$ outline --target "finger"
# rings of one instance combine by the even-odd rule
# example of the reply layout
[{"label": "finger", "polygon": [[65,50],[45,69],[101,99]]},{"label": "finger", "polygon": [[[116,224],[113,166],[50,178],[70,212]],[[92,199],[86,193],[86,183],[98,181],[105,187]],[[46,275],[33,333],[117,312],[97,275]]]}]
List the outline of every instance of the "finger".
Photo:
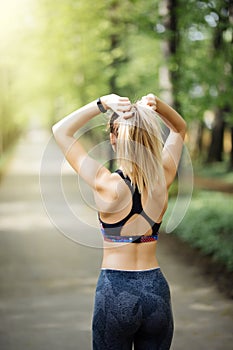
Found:
[{"label": "finger", "polygon": [[155,101],[155,95],[151,93],[146,96],[148,99],[154,99]]},{"label": "finger", "polygon": [[148,103],[148,107],[155,111],[156,111],[157,107],[156,104]]},{"label": "finger", "polygon": [[135,116],[135,112],[129,111],[131,112],[126,112],[123,114],[123,118],[126,119],[126,120],[131,118]]},{"label": "finger", "polygon": [[131,104],[120,106],[119,107],[119,103],[117,107],[117,112],[126,112],[130,111],[132,106],[131,105]]},{"label": "finger", "polygon": [[124,112],[129,112],[131,110],[131,106],[127,106],[129,107],[117,107],[117,112],[126,113]]},{"label": "finger", "polygon": [[129,98],[127,97],[119,97],[119,101],[125,102],[129,101],[130,102]]},{"label": "finger", "polygon": [[148,101],[147,105],[151,106],[155,106],[156,108],[156,104],[157,105],[155,101]]},{"label": "finger", "polygon": [[127,101],[123,102],[118,102],[118,106],[127,106],[125,107],[131,106],[131,102],[130,101]]}]

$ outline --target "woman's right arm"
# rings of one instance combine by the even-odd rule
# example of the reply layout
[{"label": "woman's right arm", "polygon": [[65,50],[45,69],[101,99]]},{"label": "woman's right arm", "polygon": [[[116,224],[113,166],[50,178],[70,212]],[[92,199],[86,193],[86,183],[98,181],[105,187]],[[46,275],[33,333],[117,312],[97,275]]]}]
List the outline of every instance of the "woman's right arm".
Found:
[{"label": "woman's right arm", "polygon": [[150,94],[146,96],[147,104],[153,108],[163,121],[170,130],[169,134],[164,145],[162,157],[164,170],[167,186],[169,188],[173,181],[176,175],[183,148],[183,142],[185,137],[186,131],[186,123],[179,113],[178,113],[171,107],[166,103],[154,95]]},{"label": "woman's right arm", "polygon": [[155,97],[156,105],[156,111],[167,126],[170,130],[180,135],[183,140],[184,140],[186,132],[186,123],[179,113],[178,113],[171,107],[166,103],[157,97]]}]

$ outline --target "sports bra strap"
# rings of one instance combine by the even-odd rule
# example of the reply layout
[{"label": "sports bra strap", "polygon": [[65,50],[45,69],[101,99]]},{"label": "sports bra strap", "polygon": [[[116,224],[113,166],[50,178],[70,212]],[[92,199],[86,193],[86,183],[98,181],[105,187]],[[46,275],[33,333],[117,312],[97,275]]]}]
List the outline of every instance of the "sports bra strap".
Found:
[{"label": "sports bra strap", "polygon": [[[122,171],[119,169],[114,172],[118,173],[125,182],[129,188],[131,192],[132,196],[132,207],[129,214],[126,217],[119,221],[111,224],[110,223],[106,223],[102,221],[99,214],[99,219],[101,226],[101,230],[106,239],[120,241],[135,242],[139,243],[145,241],[154,240],[158,238],[158,233],[161,223],[156,223],[144,212],[141,201],[141,195],[137,187],[132,184],[129,177],[125,177]],[[135,237],[127,236],[121,236],[121,230],[124,225],[134,214],[138,214],[145,218],[151,227],[152,231],[152,235],[148,236],[142,235],[139,240],[139,236],[135,241]]]}]

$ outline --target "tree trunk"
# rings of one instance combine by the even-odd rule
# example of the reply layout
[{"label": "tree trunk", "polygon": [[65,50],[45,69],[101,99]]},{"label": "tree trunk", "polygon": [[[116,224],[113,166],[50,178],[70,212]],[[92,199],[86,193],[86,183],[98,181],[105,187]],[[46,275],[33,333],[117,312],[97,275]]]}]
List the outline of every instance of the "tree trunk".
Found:
[{"label": "tree trunk", "polygon": [[170,55],[174,61],[173,69],[170,72],[173,94],[173,106],[176,110],[180,110],[180,105],[178,97],[179,92],[180,72],[180,61],[177,56],[179,47],[180,40],[178,24],[177,10],[179,5],[177,0],[167,0],[168,4],[167,3],[169,14],[169,19],[167,25],[167,27],[170,33],[169,38],[170,36],[168,43],[169,47]]},{"label": "tree trunk", "polygon": [[[120,2],[117,0],[116,1],[112,1],[109,8],[109,16],[111,23],[111,27],[116,29],[111,33],[109,37],[110,43],[110,52],[112,52],[120,46],[121,40],[120,34],[118,31],[118,25],[119,19],[117,15],[117,12],[120,5]],[[115,93],[117,93],[117,85],[116,83],[118,67],[121,62],[121,58],[113,56],[113,58],[110,66],[111,66],[113,72],[110,78],[109,83],[110,92]],[[115,159],[114,161],[115,156],[112,147],[110,147],[109,150],[109,170],[112,172],[114,169]]]},{"label": "tree trunk", "polygon": [[[176,56],[178,41],[178,33],[176,12],[177,8],[177,0],[164,0],[159,3],[159,12],[160,16],[163,16],[163,23],[166,29],[167,33],[167,39],[161,43],[161,47],[165,60],[165,64],[159,68],[159,77],[160,87],[162,91],[161,94],[161,98],[165,100],[168,104],[172,106],[176,109],[179,109],[179,105],[177,97],[178,88],[177,81],[179,78],[178,71],[173,71],[169,70],[168,65],[170,59],[176,60]],[[164,126],[164,142],[167,137],[169,133],[169,129]]]},{"label": "tree trunk", "polygon": [[230,158],[229,167],[229,171],[233,171],[233,125],[231,128],[231,149]]},{"label": "tree trunk", "polygon": [[[221,162],[223,159],[222,155],[223,153],[223,145],[225,122],[225,113],[229,108],[226,102],[225,105],[220,108],[217,108],[215,119],[214,127],[213,127],[211,140],[208,152],[207,162],[211,163],[217,161]],[[229,16],[223,16],[222,13],[223,10],[228,11],[230,10],[230,6],[223,2],[219,2],[217,9],[219,16],[219,23],[216,27],[215,32],[213,39],[213,45],[214,49],[213,54],[214,61],[218,55],[222,52],[226,52],[226,45],[224,41],[223,36],[224,31],[230,27],[229,22]],[[225,83],[224,78],[218,83],[218,88],[220,96],[225,94],[227,87]]]},{"label": "tree trunk", "polygon": [[[177,53],[179,46],[179,37],[178,22],[177,13],[178,5],[178,0],[166,0],[159,3],[159,14],[164,17],[163,23],[166,29],[167,35],[167,39],[162,42],[162,50],[165,58],[167,62],[160,70],[160,84],[163,92],[162,95],[166,100],[168,104],[172,105],[175,109],[180,110],[180,106],[178,98],[179,88],[180,72],[179,67],[180,61],[179,63],[177,57]],[[169,60],[173,60],[173,68],[169,70],[168,66]]]},{"label": "tree trunk", "polygon": [[198,158],[202,152],[203,148],[203,133],[204,127],[203,122],[199,120],[195,120],[190,123],[189,134],[189,150],[192,158],[194,159],[198,159]]},{"label": "tree trunk", "polygon": [[218,109],[215,116],[215,122],[213,127],[211,140],[208,152],[207,163],[211,163],[212,162],[217,161],[221,162],[223,160],[222,153],[223,155],[223,150],[224,130],[225,124],[222,115],[222,110]]}]

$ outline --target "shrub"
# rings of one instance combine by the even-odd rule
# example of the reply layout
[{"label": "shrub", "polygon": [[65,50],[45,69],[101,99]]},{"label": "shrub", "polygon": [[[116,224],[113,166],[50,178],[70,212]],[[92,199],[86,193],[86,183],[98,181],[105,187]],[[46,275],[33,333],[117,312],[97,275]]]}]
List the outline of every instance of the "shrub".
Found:
[{"label": "shrub", "polygon": [[233,271],[233,196],[223,194],[214,192],[200,191],[193,196],[190,206],[183,220],[175,230],[174,233],[184,241],[188,242],[191,246],[199,248],[204,254],[209,255],[215,260],[224,264],[228,271]]}]

